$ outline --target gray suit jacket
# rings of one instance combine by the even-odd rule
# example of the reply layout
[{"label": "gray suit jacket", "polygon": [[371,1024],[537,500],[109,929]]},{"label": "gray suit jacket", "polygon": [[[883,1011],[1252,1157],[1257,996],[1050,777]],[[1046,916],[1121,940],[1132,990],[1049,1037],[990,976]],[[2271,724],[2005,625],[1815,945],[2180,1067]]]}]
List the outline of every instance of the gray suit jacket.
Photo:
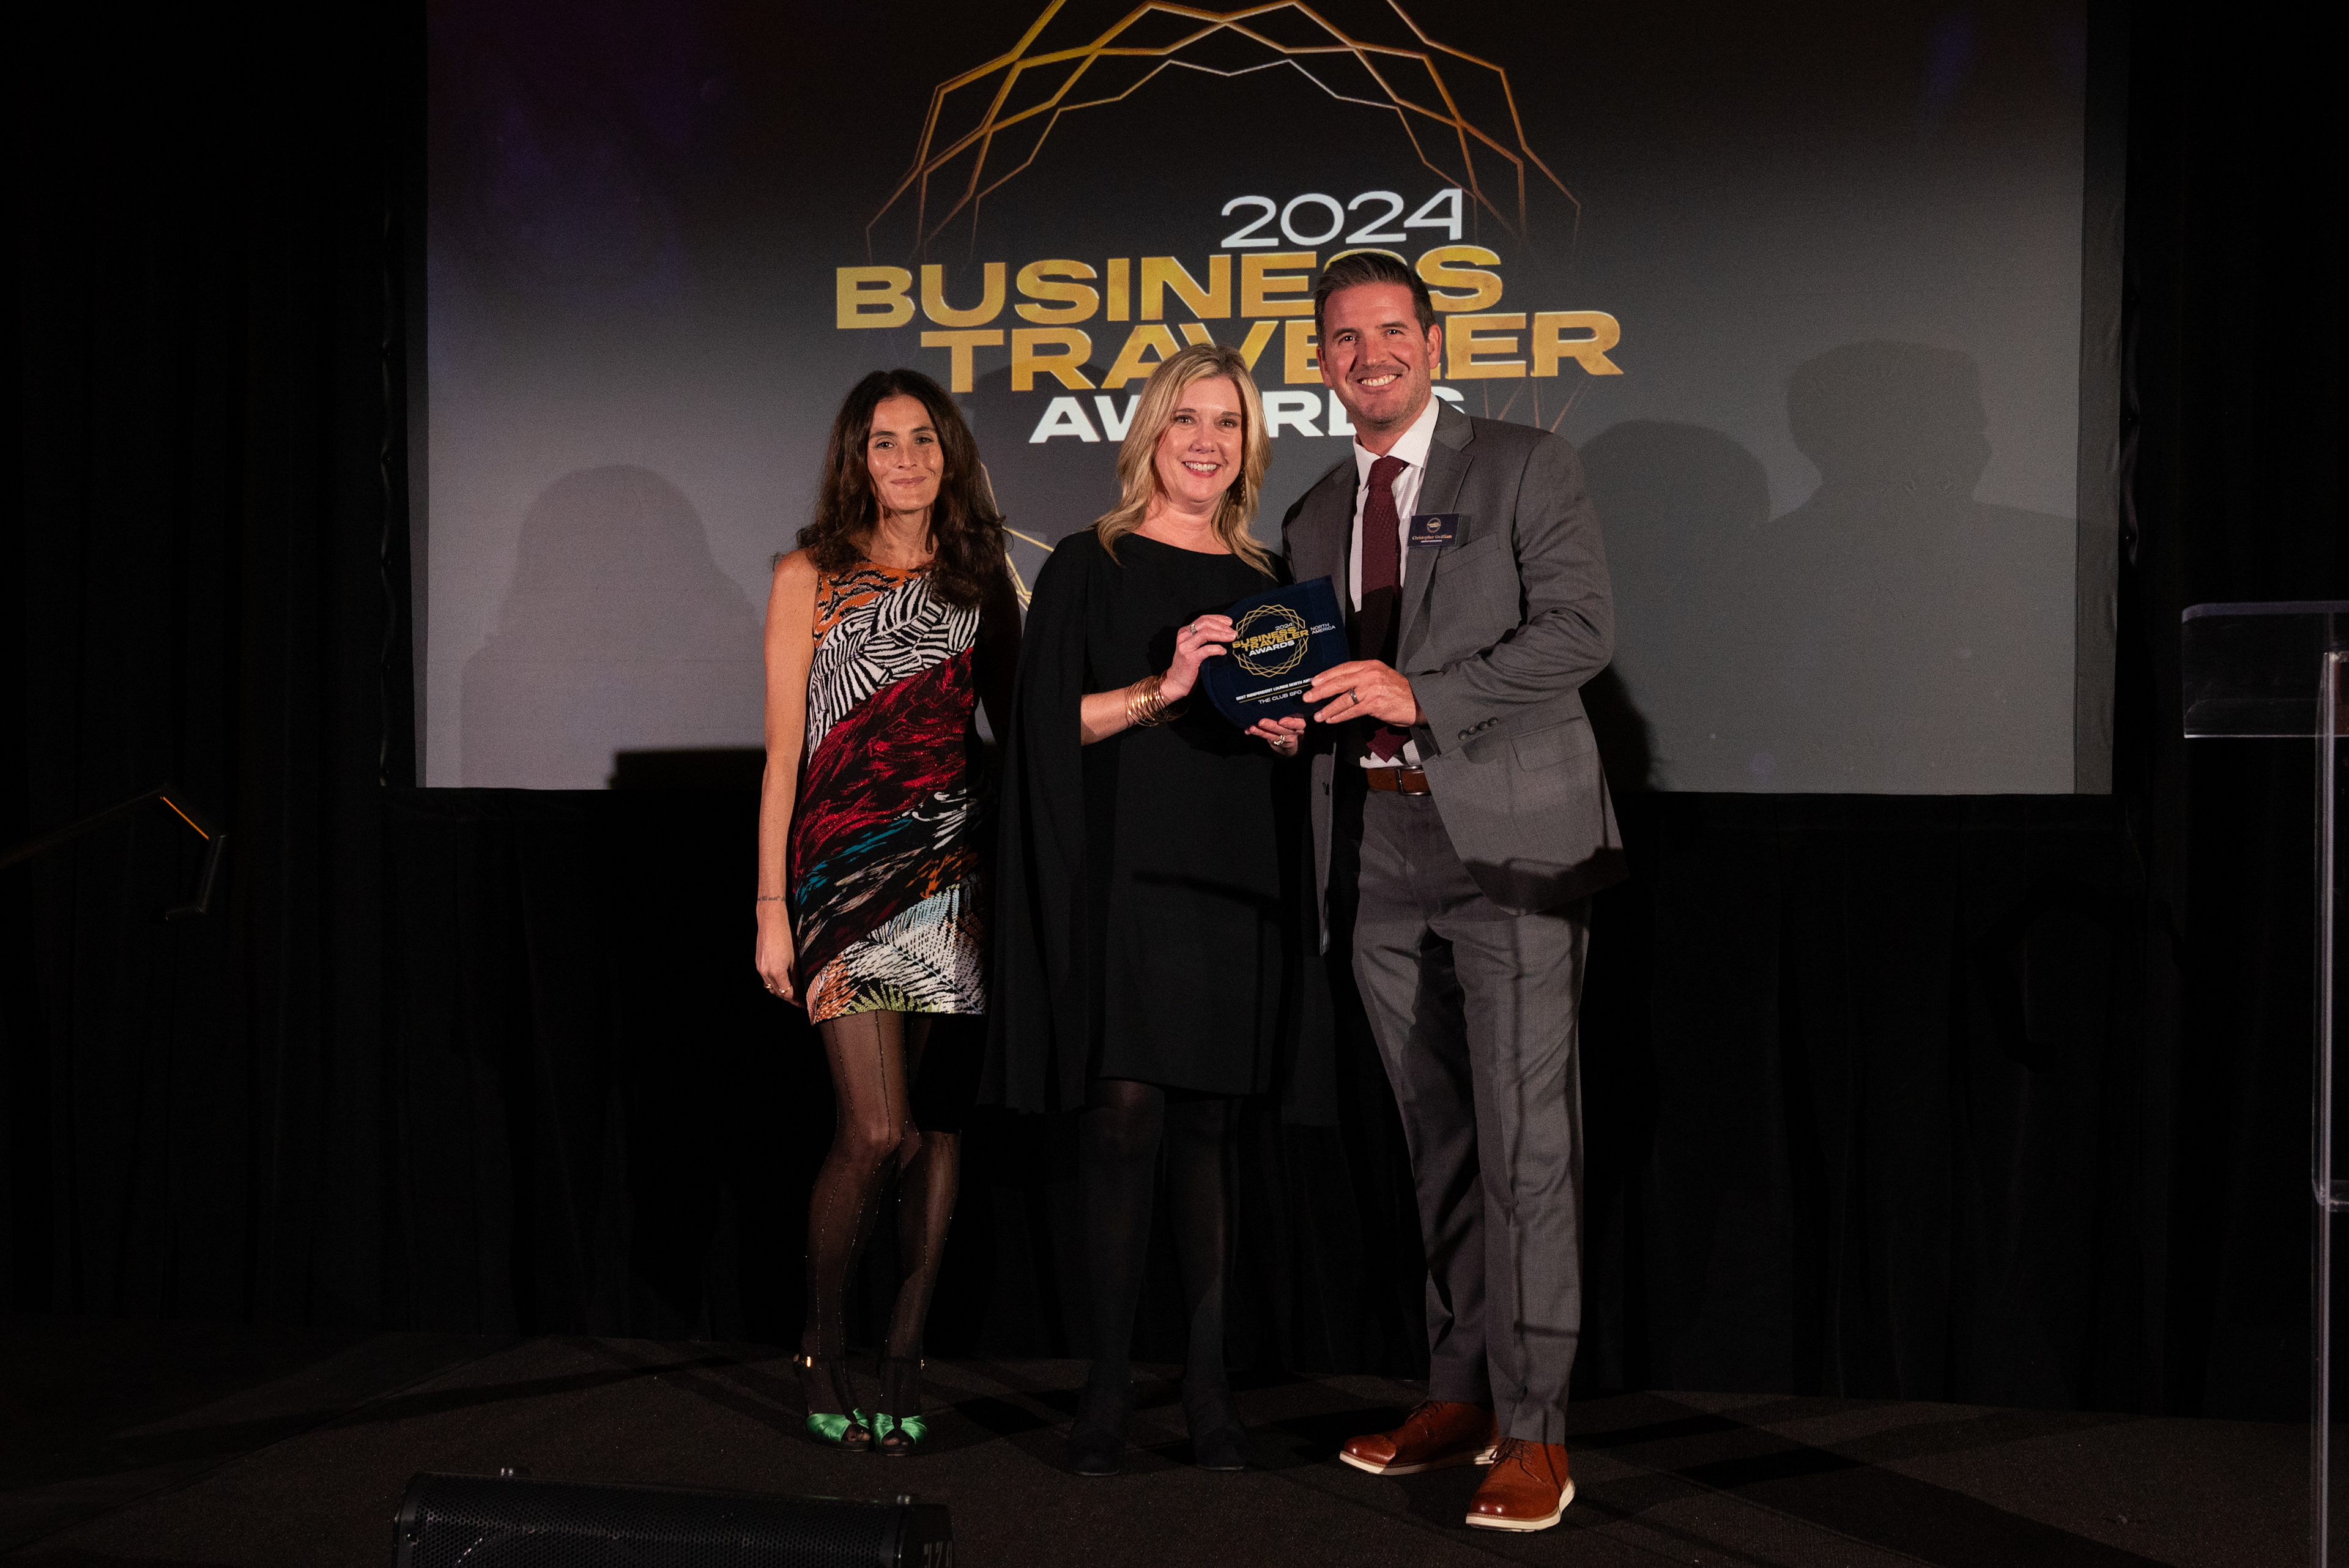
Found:
[{"label": "gray suit jacket", "polygon": [[[1412,732],[1442,820],[1466,869],[1495,904],[1519,913],[1558,908],[1622,878],[1627,869],[1603,773],[1578,690],[1611,659],[1611,593],[1599,530],[1578,456],[1567,441],[1535,428],[1466,417],[1446,405],[1440,411],[1415,513],[1459,514],[1449,544],[1405,551],[1396,665],[1411,680],[1425,721]],[[1330,576],[1350,618],[1347,580],[1357,470],[1350,452],[1292,506],[1283,524],[1286,555],[1297,580]],[[1325,947],[1334,769],[1351,765],[1359,742],[1346,735],[1314,755],[1312,807]]]}]

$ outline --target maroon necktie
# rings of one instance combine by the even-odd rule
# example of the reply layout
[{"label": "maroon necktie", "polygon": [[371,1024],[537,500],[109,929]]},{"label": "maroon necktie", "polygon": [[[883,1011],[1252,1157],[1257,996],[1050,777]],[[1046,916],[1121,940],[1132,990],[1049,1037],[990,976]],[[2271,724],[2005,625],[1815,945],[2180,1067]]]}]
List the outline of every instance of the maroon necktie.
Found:
[{"label": "maroon necktie", "polygon": [[[1400,521],[1393,496],[1393,483],[1408,465],[1402,460],[1388,454],[1374,460],[1361,514],[1361,603],[1356,624],[1358,657],[1394,664],[1401,579]],[[1382,763],[1398,755],[1408,738],[1404,732],[1381,723],[1367,742],[1371,754]]]}]

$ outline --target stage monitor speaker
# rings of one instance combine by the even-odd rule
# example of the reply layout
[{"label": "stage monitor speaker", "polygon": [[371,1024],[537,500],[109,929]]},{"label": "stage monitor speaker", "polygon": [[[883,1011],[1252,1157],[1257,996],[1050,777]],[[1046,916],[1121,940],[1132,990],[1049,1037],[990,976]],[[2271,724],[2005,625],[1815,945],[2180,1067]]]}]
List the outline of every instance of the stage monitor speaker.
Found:
[{"label": "stage monitor speaker", "polygon": [[951,1568],[954,1558],[947,1509],[902,1497],[890,1503],[654,1487],[606,1485],[427,1472],[413,1477],[396,1521],[395,1568]]}]

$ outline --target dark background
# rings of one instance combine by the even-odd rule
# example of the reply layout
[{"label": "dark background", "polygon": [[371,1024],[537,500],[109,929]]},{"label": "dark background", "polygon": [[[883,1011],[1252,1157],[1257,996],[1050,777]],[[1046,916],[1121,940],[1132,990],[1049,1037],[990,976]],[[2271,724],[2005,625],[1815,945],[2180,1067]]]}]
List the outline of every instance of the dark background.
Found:
[{"label": "dark background", "polygon": [[[382,5],[326,16],[39,11],[25,22],[14,67],[16,364],[0,683],[0,838],[13,840],[171,780],[232,834],[225,885],[208,917],[161,924],[195,872],[196,840],[160,809],[0,874],[0,1007],[5,1059],[0,1298],[20,1311],[400,1327],[793,1338],[804,1193],[831,1119],[821,1067],[750,981],[743,892],[755,801],[742,789],[419,793],[413,779],[405,446],[425,62],[420,16]],[[2308,1323],[2309,767],[2304,744],[2178,739],[2178,612],[2199,600],[2349,597],[2339,513],[2340,25],[2241,5],[2172,4],[2127,16],[2127,400],[2115,792],[2109,798],[1627,795],[1622,815],[1637,876],[1599,910],[1587,1025],[1591,1303],[1580,1376],[1591,1385],[1764,1389],[2291,1417],[2303,1408]],[[1413,1232],[1384,1087],[1356,1048],[1340,1128],[1251,1128],[1239,1356],[1254,1366],[1408,1370],[1421,1358]],[[978,1124],[932,1350],[1082,1353],[1067,1139]],[[1176,1329],[1163,1292],[1144,1312],[1145,1352],[1164,1355]]]}]

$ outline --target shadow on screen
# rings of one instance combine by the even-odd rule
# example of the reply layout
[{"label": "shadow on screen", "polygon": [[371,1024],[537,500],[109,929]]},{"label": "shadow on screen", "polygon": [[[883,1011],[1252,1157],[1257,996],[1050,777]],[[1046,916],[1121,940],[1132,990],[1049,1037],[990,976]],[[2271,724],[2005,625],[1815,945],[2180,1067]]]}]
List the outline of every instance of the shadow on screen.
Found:
[{"label": "shadow on screen", "polygon": [[[1733,633],[1753,614],[1731,563],[1742,558],[1770,514],[1767,476],[1757,459],[1725,435],[1702,426],[1636,420],[1612,426],[1580,452],[1612,571],[1616,600],[1616,664],[1583,690],[1611,789],[1738,787],[1710,779],[1722,766],[1702,749],[1721,730],[1730,695],[1722,679],[1738,640]],[[1658,730],[1671,738],[1671,753],[1658,754]]]},{"label": "shadow on screen", "polygon": [[1788,419],[1795,443],[1821,472],[1810,499],[1752,534],[1737,578],[1750,600],[1730,670],[1754,755],[1774,757],[1769,787],[1938,793],[2070,788],[2075,525],[2070,518],[1980,503],[1974,493],[1992,457],[1980,371],[1971,357],[1948,349],[1895,342],[1864,342],[1837,348],[1798,367],[1788,381]]},{"label": "shadow on screen", "polygon": [[1821,474],[1816,492],[1798,507],[1772,519],[1765,472],[1751,453],[1717,431],[1637,421],[1604,431],[1582,453],[1615,572],[1622,700],[1653,727],[1655,784],[1673,789],[1937,793],[2070,789],[2075,524],[2066,517],[1979,503],[1974,494],[1992,457],[1979,367],[1963,353],[1910,343],[1867,342],[1839,347],[1796,368],[1787,387],[1793,440]]},{"label": "shadow on screen", "polygon": [[576,471],[547,487],[525,516],[497,632],[466,664],[462,692],[461,779],[467,786],[603,789],[619,752],[698,752],[754,744],[761,736],[762,666],[758,618],[742,588],[719,570],[698,515],[682,494],[661,475],[630,464]]}]

